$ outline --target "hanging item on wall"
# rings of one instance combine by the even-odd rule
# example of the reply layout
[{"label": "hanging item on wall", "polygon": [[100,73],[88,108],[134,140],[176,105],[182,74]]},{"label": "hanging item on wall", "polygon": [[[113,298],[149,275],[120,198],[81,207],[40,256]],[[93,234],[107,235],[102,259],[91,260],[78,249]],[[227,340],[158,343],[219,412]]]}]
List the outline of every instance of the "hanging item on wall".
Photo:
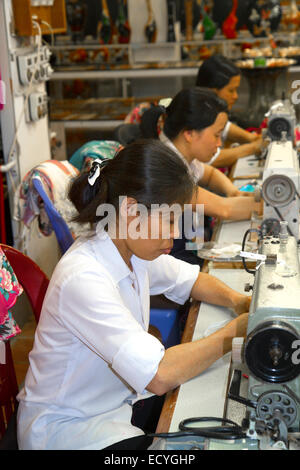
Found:
[{"label": "hanging item on wall", "polygon": [[299,27],[300,23],[300,12],[298,9],[297,5],[296,0],[290,0],[290,4],[288,8],[287,9],[286,13],[283,17],[282,21],[286,28],[290,31],[297,31]]},{"label": "hanging item on wall", "polygon": [[200,5],[202,17],[202,22],[204,34],[204,39],[207,40],[212,39],[216,33],[217,27],[215,23],[211,17],[208,14],[205,9],[204,2],[205,1],[201,0],[200,3],[198,2],[199,6]]},{"label": "hanging item on wall", "polygon": [[232,0],[232,9],[229,15],[225,20],[222,25],[222,32],[227,39],[235,39],[237,36],[237,32],[236,28],[238,21],[238,19],[236,15],[237,12],[238,0]]},{"label": "hanging item on wall", "polygon": [[186,40],[188,41],[192,41],[193,39],[193,0],[185,0],[184,7],[185,5],[185,25],[186,23],[185,32]]},{"label": "hanging item on wall", "polygon": [[[213,4],[212,15],[213,20],[216,22],[218,27],[221,28],[224,22],[230,13],[232,9],[233,4],[232,0],[214,0]],[[239,0],[238,3],[236,14],[238,21],[236,27],[237,31],[238,30],[245,26],[248,15],[249,6],[252,0]]]},{"label": "hanging item on wall", "polygon": [[175,42],[176,38],[175,37],[175,27],[174,27],[176,20],[176,5],[174,0],[167,0],[167,7],[168,21],[167,40],[169,42]]},{"label": "hanging item on wall", "polygon": [[157,27],[153,12],[151,1],[152,0],[146,0],[147,7],[148,13],[148,19],[144,30],[146,38],[148,43],[152,43],[156,42],[157,32]]},{"label": "hanging item on wall", "polygon": [[83,40],[83,36],[84,32],[87,11],[85,3],[80,0],[69,0],[66,6],[66,12],[69,29],[73,42],[79,42]]},{"label": "hanging item on wall", "polygon": [[106,0],[101,0],[102,8],[102,12],[100,22],[98,23],[97,32],[97,36],[101,44],[107,44],[111,43],[112,35],[112,24],[108,7],[107,2]]},{"label": "hanging item on wall", "polygon": [[278,28],[281,20],[282,12],[279,0],[270,0],[266,1],[260,0],[253,0],[249,6],[248,11],[248,17],[246,23],[247,26],[252,35],[256,37],[264,37],[269,36],[271,32],[275,32]]},{"label": "hanging item on wall", "polygon": [[128,19],[127,0],[118,0],[118,8],[116,24],[117,29],[118,33],[118,42],[124,44],[129,43],[130,40],[131,30]]}]

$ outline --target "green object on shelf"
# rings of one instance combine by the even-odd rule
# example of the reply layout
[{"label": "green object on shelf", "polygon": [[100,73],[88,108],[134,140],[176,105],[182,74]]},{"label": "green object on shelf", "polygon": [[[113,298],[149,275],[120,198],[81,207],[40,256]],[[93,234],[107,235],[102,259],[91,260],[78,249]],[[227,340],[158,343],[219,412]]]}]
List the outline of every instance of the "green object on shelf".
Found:
[{"label": "green object on shelf", "polygon": [[214,21],[204,12],[203,15],[203,21],[204,39],[207,40],[212,39],[216,33],[217,27]]},{"label": "green object on shelf", "polygon": [[266,67],[267,63],[267,62],[265,57],[258,57],[254,59],[254,66],[257,67]]}]

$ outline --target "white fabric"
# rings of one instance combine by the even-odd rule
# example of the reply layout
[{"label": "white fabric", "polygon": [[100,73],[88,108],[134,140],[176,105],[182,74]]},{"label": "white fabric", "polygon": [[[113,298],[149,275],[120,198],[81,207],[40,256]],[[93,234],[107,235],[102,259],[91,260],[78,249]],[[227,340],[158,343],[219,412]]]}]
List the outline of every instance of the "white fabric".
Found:
[{"label": "white fabric", "polygon": [[[230,126],[231,126],[231,122],[229,121],[228,120],[223,130],[221,138],[224,146],[224,144],[227,138]],[[210,165],[217,159],[220,153],[221,149],[222,148],[218,148],[217,152],[214,155],[208,163]]]},{"label": "white fabric", "polygon": [[[131,425],[132,402],[136,400],[139,393],[144,394],[145,388],[153,378],[164,353],[164,348],[158,339],[147,333],[149,322],[149,295],[163,294],[182,305],[187,300],[198,275],[199,267],[191,265],[168,255],[162,255],[154,261],[145,261],[133,256],[131,260],[136,279],[132,275],[109,236],[103,232],[88,240],[78,239],[61,259],[54,272],[45,299],[36,333],[34,347],[30,355],[30,367],[25,380],[25,385],[18,396],[18,440],[20,449],[100,449],[119,441],[142,434],[141,430]],[[137,287],[133,287],[133,279]]]},{"label": "white fabric", "polygon": [[167,137],[162,131],[159,136],[160,140],[166,145],[174,151],[186,164],[189,167],[190,171],[195,183],[197,183],[203,179],[205,168],[203,163],[196,159],[192,160],[193,161],[189,164],[183,155],[182,155],[176,147]]},{"label": "white fabric", "polygon": [[228,120],[223,130],[221,138],[222,138],[223,143],[225,142],[228,136],[229,130],[232,123]]}]

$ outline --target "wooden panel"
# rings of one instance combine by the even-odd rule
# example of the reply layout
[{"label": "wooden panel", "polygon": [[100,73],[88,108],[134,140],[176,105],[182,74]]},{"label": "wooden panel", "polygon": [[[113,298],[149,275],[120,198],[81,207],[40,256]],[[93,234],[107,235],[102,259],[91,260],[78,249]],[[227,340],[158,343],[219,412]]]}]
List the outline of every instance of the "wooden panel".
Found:
[{"label": "wooden panel", "polygon": [[[174,411],[178,394],[180,388],[179,387],[167,393],[164,404],[159,421],[157,426],[156,433],[168,432],[170,426]],[[201,303],[197,301],[193,301],[191,305],[185,327],[182,338],[181,343],[186,343],[191,341],[192,339],[195,327],[197,321],[200,304]]]},{"label": "wooden panel", "polygon": [[15,28],[16,34],[23,36],[33,36],[38,34],[38,29],[32,24],[32,15],[37,15],[37,21],[40,25],[42,34],[50,34],[50,28],[41,22],[44,21],[49,24],[53,33],[62,33],[66,32],[67,26],[66,19],[65,0],[54,0],[54,6],[48,6],[32,7],[30,1],[31,0],[13,0],[13,5]]}]

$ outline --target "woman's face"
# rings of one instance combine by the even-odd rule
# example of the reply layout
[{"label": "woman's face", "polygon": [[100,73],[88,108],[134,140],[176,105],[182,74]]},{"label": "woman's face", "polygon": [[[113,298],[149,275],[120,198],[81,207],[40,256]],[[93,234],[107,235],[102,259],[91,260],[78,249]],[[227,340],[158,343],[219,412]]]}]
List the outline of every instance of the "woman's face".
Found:
[{"label": "woman's face", "polygon": [[188,135],[189,143],[189,152],[192,157],[197,159],[205,163],[206,162],[210,161],[217,151],[222,144],[221,136],[228,119],[227,113],[221,111],[218,115],[214,123],[210,126],[200,131],[193,130],[191,131],[185,131]]},{"label": "woman's face", "polygon": [[[178,225],[178,217],[166,209],[161,214],[154,212],[147,216],[136,219],[131,221],[131,227],[129,224],[129,229],[131,228],[131,232],[128,237],[127,242],[128,247],[133,254],[145,260],[153,260],[163,254],[169,254],[173,247],[173,239],[179,236]],[[136,230],[138,237],[133,233]]]},{"label": "woman's face", "polygon": [[219,97],[223,99],[227,102],[228,107],[229,111],[238,99],[238,89],[240,85],[241,78],[240,75],[237,75],[232,77],[226,86],[221,89],[216,89],[214,90]]},{"label": "woman's face", "polygon": [[126,234],[123,238],[123,248],[125,245],[127,253],[133,254],[142,259],[147,260],[153,260],[163,254],[169,254],[173,247],[173,240],[180,235],[179,226],[179,220],[182,214],[183,207],[179,204],[174,204],[170,205],[164,204],[154,207],[149,210],[140,205],[137,205],[135,199],[127,198],[128,202],[124,201],[123,206],[123,211],[121,207],[122,219],[122,224],[125,224],[125,228]]}]

